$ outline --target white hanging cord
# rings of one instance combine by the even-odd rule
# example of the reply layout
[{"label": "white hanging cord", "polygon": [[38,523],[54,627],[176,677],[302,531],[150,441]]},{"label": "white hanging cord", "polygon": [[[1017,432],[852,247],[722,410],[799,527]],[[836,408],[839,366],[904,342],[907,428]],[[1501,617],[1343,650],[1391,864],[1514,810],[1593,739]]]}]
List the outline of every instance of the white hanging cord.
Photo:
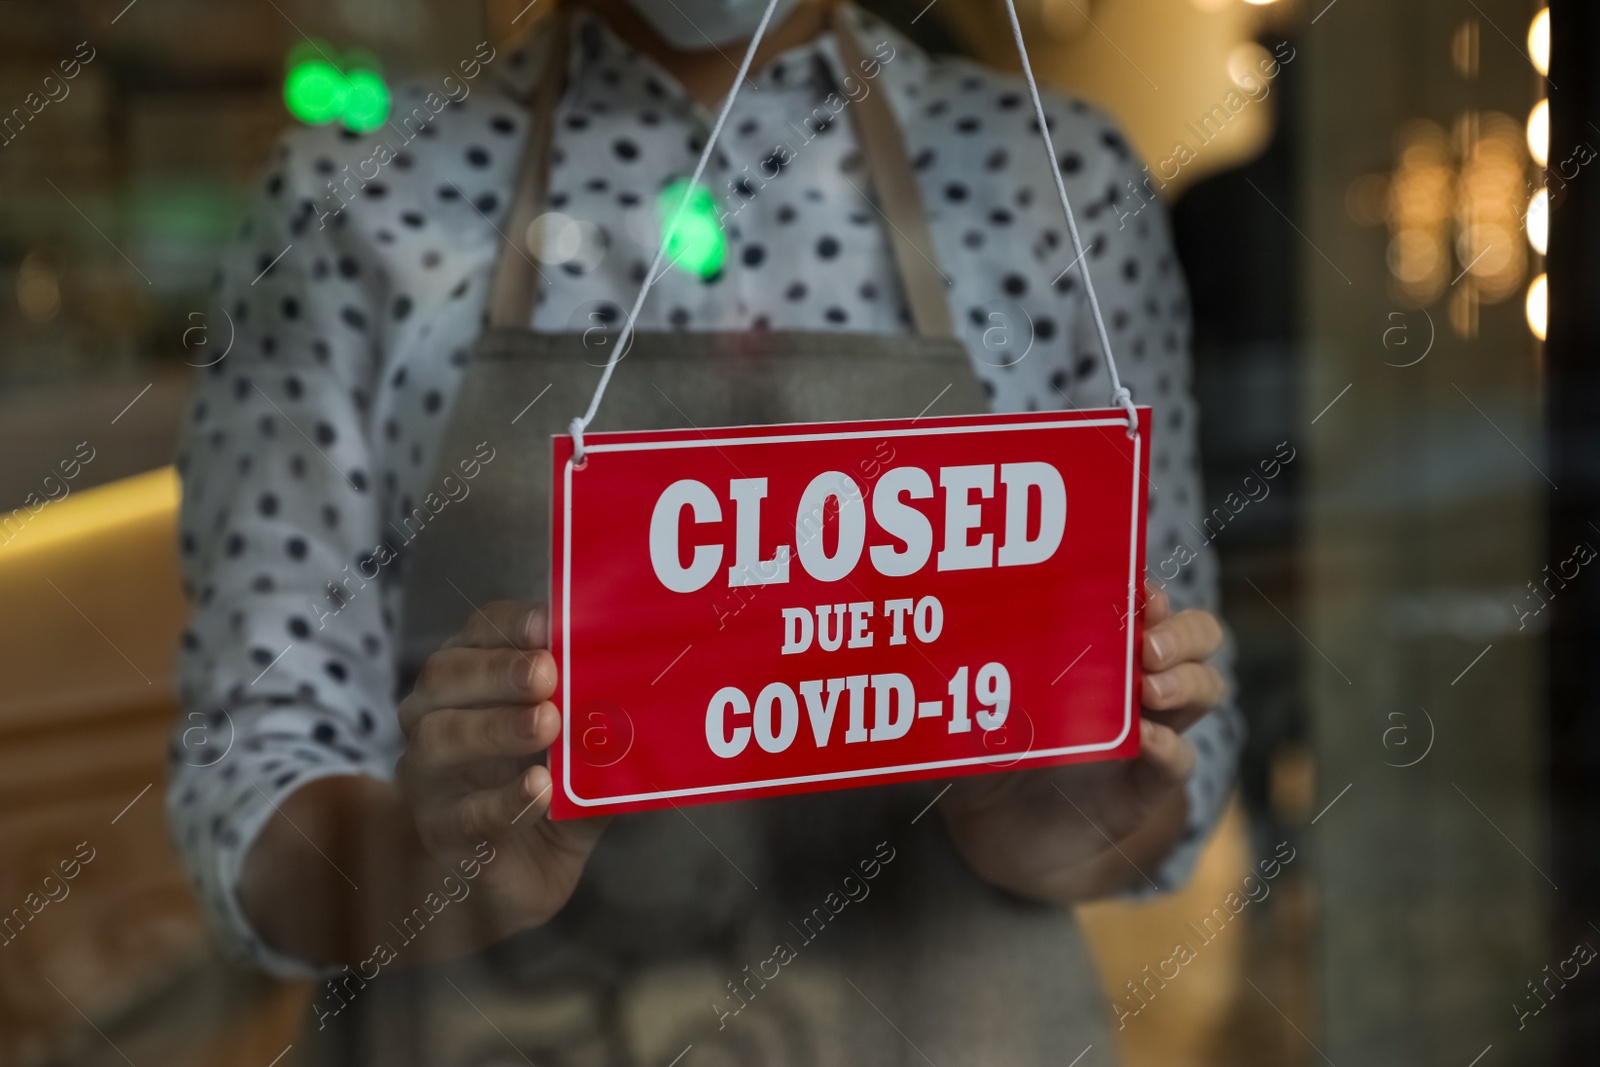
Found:
[{"label": "white hanging cord", "polygon": [[648,293],[656,280],[666,249],[674,236],[694,191],[697,187],[741,86],[745,81],[754,57],[779,0],[768,0],[765,11],[747,47],[737,74],[706,141],[684,195],[658,248],[607,363],[585,414],[572,420],[570,430],[574,443],[574,462],[580,466],[585,460],[583,433],[595,417],[615,367],[626,349],[634,331],[636,320]]},{"label": "white hanging cord", "polygon": [[1128,432],[1131,437],[1137,433],[1138,419],[1129,391],[1122,386],[1072,208],[1070,204],[1038,88],[1027,53],[1013,0],[1005,0],[1013,35],[1031,96],[1036,118],[1046,149],[1057,192],[1066,218],[1076,263],[1080,268],[1092,314],[1102,348],[1103,356],[1112,386],[1112,403],[1120,406],[1126,411],[1129,421]]}]

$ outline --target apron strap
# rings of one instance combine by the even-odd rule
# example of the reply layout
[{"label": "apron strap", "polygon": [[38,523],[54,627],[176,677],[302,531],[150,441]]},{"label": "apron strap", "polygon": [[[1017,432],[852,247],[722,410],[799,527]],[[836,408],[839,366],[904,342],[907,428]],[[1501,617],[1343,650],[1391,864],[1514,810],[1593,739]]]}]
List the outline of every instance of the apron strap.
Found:
[{"label": "apron strap", "polygon": [[528,255],[533,251],[527,248],[528,229],[544,207],[548,184],[548,164],[556,116],[567,73],[570,20],[564,9],[548,22],[541,36],[531,45],[529,57],[539,71],[528,106],[528,127],[522,160],[517,173],[505,237],[511,247],[500,251],[492,276],[489,300],[489,323],[492,328],[527,329],[538,294],[539,269]]},{"label": "apron strap", "polygon": [[[946,292],[948,280],[938,268],[930,232],[900,126],[887,100],[886,90],[876,89],[848,107],[856,139],[890,229],[888,236],[917,334],[931,338],[954,337]],[[510,248],[501,250],[492,277],[489,302],[489,323],[492,328],[527,329],[539,294],[539,271],[526,250],[526,232],[545,204],[548,185],[548,165],[557,110],[566,76],[570,21],[565,11],[555,17],[529,51],[539,73],[528,106],[528,135],[516,182],[505,236]],[[832,24],[844,66],[859,73],[866,56],[844,3],[834,8]]]},{"label": "apron strap", "polygon": [[[847,107],[858,144],[890,228],[889,237],[917,333],[924,337],[953,338],[954,334],[946,292],[949,282],[939,269],[916,178],[911,167],[902,130],[888,102],[886,89],[875,87],[859,101]],[[847,72],[861,72],[866,58],[847,4],[838,4],[833,11],[832,24],[840,55]]]}]

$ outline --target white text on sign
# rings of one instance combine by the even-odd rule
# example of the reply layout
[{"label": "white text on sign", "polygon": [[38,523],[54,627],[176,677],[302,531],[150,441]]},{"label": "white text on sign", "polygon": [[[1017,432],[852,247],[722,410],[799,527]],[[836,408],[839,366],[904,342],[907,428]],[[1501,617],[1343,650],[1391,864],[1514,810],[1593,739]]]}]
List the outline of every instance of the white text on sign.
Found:
[{"label": "white text on sign", "polygon": [[[813,637],[821,651],[837,651],[842,646],[850,648],[868,648],[873,646],[874,638],[867,621],[874,615],[875,605],[871,601],[846,604],[818,605],[814,610],[806,608],[783,608],[784,642],[781,650],[784,655],[806,652],[812,645]],[[884,602],[884,616],[891,620],[892,628],[889,645],[907,644],[906,619],[911,616],[913,632],[920,643],[930,643],[937,639],[943,628],[943,606],[936,597],[925,596],[914,601],[910,598],[891,599]]]},{"label": "white text on sign", "polygon": [[[706,710],[706,740],[713,754],[728,760],[743,753],[753,737],[761,750],[773,754],[785,752],[797,738],[801,722],[800,705],[802,698],[816,748],[826,748],[833,738],[841,694],[848,694],[847,724],[843,734],[844,743],[891,741],[904,737],[918,718],[944,718],[944,701],[917,701],[912,680],[900,672],[801,681],[797,689],[781,681],[763,686],[753,703],[742,689],[728,685],[715,692]],[[963,666],[953,675],[947,688],[951,709],[946,733],[969,733],[974,720],[983,732],[1002,728],[1009,714],[1011,695],[1010,674],[1002,663],[990,662],[978,670],[972,694],[981,711],[969,714],[969,667]],[[869,730],[866,720],[866,689],[873,690],[873,723]]]},{"label": "white text on sign", "polygon": [[[887,470],[876,483],[870,510],[875,529],[890,540],[868,544],[868,509],[862,487],[845,471],[826,471],[812,478],[800,498],[795,520],[795,550],[782,543],[764,560],[760,543],[760,508],[769,491],[767,478],[730,479],[727,494],[734,511],[732,563],[724,572],[729,587],[788,583],[792,554],[811,578],[829,583],[847,578],[867,555],[873,569],[887,578],[918,573],[935,555],[933,522],[907,500],[926,500],[935,497],[933,477],[920,467],[904,466]],[[1048,561],[1060,546],[1065,527],[1066,493],[1061,473],[1047,462],[1029,462],[942,466],[936,471],[944,499],[941,546],[935,558],[938,571],[1033,565]],[[696,527],[723,522],[723,502],[706,483],[684,478],[669,485],[656,500],[649,528],[650,559],[657,579],[671,592],[692,593],[706,587],[722,571],[727,549],[726,538],[697,540],[685,565],[679,531],[685,509]],[[981,499],[994,498],[998,484],[1004,493],[1004,523],[1000,534],[982,531]],[[829,554],[820,535],[827,513],[837,513],[837,544]],[[1037,530],[1030,538],[1030,514],[1035,498],[1038,502]]]}]

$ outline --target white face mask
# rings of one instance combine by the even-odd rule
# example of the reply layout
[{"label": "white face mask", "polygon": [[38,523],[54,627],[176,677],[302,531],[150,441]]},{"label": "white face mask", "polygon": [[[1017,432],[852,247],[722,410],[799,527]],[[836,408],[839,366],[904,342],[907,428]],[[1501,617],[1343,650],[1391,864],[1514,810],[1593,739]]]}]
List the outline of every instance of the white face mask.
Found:
[{"label": "white face mask", "polygon": [[[688,51],[702,50],[752,37],[767,7],[767,0],[628,0],[629,5],[666,41],[676,48]],[[778,0],[767,31],[777,28],[799,0]]]}]

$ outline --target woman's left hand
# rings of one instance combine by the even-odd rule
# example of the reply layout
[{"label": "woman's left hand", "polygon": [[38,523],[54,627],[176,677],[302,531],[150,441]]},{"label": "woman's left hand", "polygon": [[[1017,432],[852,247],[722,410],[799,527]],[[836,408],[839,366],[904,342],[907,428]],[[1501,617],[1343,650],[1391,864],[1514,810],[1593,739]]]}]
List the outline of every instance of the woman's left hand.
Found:
[{"label": "woman's left hand", "polygon": [[1193,770],[1195,754],[1180,734],[1223,701],[1226,686],[1220,673],[1207,662],[1222,644],[1222,630],[1214,615],[1194,609],[1173,614],[1165,592],[1148,585],[1144,611],[1141,752],[1133,759],[1014,771],[957,779],[939,804],[959,849],[979,876],[992,884],[1029,898],[1064,903],[1106,895],[1149,880],[1148,870],[1167,856],[1182,834],[1189,813],[1185,785]]}]

